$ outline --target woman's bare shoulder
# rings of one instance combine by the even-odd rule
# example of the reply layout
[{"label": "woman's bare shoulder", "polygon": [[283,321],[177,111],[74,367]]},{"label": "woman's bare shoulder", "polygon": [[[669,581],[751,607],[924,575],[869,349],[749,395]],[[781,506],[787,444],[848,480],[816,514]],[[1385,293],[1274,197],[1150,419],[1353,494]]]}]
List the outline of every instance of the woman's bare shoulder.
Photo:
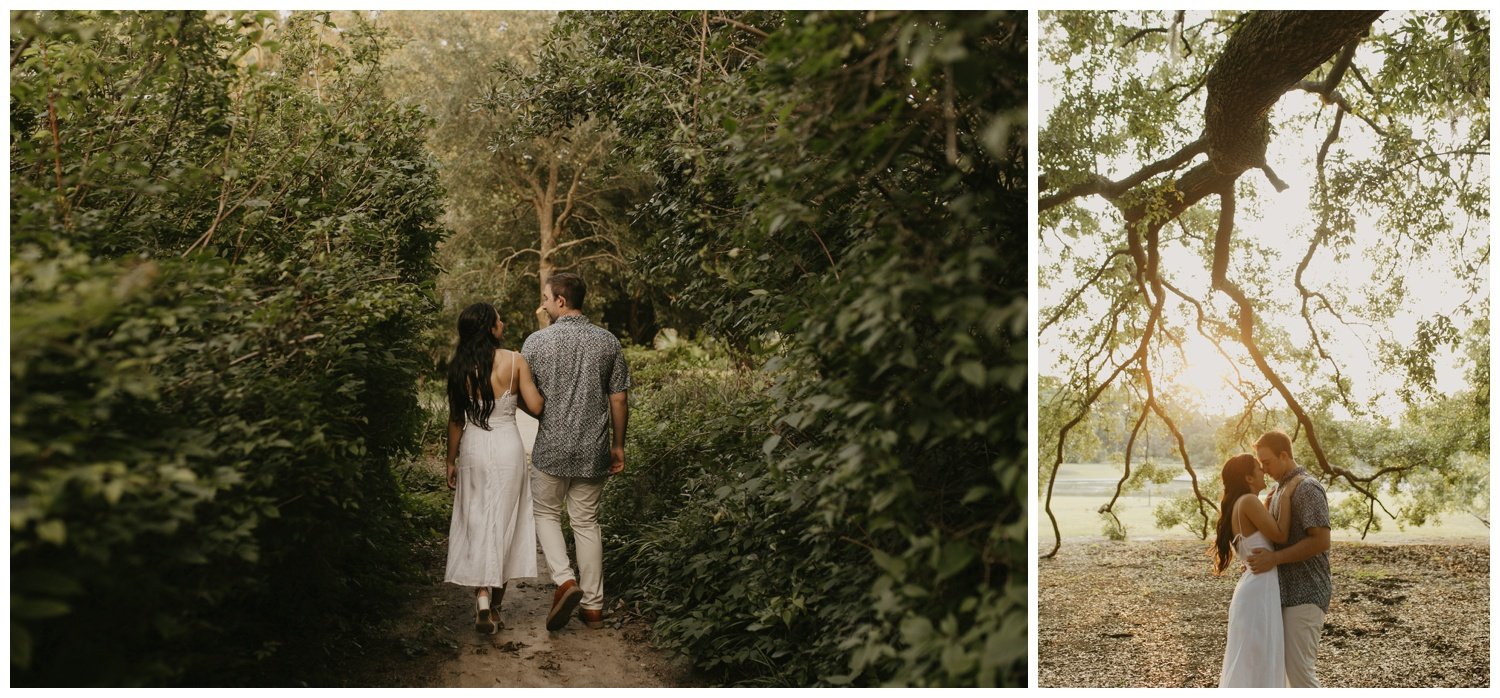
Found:
[{"label": "woman's bare shoulder", "polygon": [[1237,508],[1248,499],[1256,505],[1264,506],[1254,492],[1246,492],[1237,498],[1235,502],[1235,507]]}]

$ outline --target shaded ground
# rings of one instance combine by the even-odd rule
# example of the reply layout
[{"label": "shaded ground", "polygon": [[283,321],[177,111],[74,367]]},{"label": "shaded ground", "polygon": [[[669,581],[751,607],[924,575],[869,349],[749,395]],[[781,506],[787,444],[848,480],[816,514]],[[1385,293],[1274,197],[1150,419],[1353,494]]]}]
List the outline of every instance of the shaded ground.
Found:
[{"label": "shaded ground", "polygon": [[[1238,574],[1212,577],[1203,541],[1065,542],[1056,558],[1038,561],[1038,686],[1099,686],[1216,687],[1225,643],[1227,612]],[[1489,552],[1486,543],[1386,546],[1335,542],[1331,552],[1334,593],[1319,649],[1318,678],[1325,687],[1487,687],[1489,683]]]},{"label": "shaded ground", "polygon": [[[494,635],[479,634],[473,629],[475,604],[471,589],[442,582],[446,558],[446,540],[440,538],[418,553],[423,559],[428,578],[411,589],[411,599],[390,614],[371,614],[370,622],[378,624],[356,658],[340,661],[332,685],[413,687],[670,687],[697,684],[684,661],[673,661],[649,645],[649,624],[617,608],[606,608],[606,628],[590,629],[575,619],[556,633],[548,633],[544,625],[554,589],[538,550],[539,578],[514,581],[503,598],[500,614],[504,627]],[[528,455],[535,438],[536,421],[520,412],[516,418]],[[440,452],[435,447],[422,464],[438,482],[443,476]],[[606,589],[606,604],[613,603]]]},{"label": "shaded ground", "polygon": [[555,587],[545,578],[513,582],[504,599],[500,615],[505,627],[493,636],[478,633],[473,630],[474,604],[471,590],[441,582],[442,550],[431,559],[432,584],[418,589],[404,607],[383,618],[372,618],[377,630],[355,656],[342,661],[332,685],[398,687],[668,687],[694,683],[683,665],[670,660],[649,645],[649,626],[640,620],[617,613],[606,613],[606,628],[592,630],[575,620],[553,634],[544,629],[544,620]]}]

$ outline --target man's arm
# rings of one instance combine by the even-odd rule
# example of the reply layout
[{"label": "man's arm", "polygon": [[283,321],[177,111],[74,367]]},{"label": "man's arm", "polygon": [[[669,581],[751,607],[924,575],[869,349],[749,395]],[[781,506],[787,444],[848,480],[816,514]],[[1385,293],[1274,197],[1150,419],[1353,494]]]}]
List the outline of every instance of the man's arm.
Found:
[{"label": "man's arm", "polygon": [[1295,499],[1283,500],[1283,506],[1294,507],[1294,525],[1305,527],[1306,537],[1291,546],[1280,550],[1256,549],[1246,560],[1254,573],[1262,573],[1278,565],[1299,562],[1329,550],[1331,531],[1326,498],[1321,489],[1313,485],[1304,483],[1297,489]]},{"label": "man's arm", "polygon": [[612,393],[609,397],[611,421],[613,429],[613,440],[611,448],[611,463],[609,471],[611,475],[620,473],[625,468],[624,454],[626,429],[628,421],[628,391]]},{"label": "man's arm", "polygon": [[1296,544],[1280,550],[1266,550],[1258,547],[1246,560],[1253,571],[1258,574],[1269,570],[1279,565],[1303,561],[1330,549],[1330,529],[1326,527],[1306,528],[1307,536]]}]

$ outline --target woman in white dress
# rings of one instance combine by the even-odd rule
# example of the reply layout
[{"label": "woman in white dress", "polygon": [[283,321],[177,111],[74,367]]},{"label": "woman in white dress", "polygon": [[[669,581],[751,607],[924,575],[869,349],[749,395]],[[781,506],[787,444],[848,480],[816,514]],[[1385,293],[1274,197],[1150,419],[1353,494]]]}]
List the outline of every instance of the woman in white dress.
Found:
[{"label": "woman in white dress", "polygon": [[[1279,583],[1276,568],[1257,575],[1242,563],[1243,570],[1230,604],[1226,647],[1219,687],[1282,687],[1286,685],[1284,648]],[[1241,454],[1228,459],[1222,469],[1223,493],[1213,554],[1215,574],[1223,573],[1236,553],[1244,561],[1255,548],[1272,549],[1272,543],[1286,542],[1290,521],[1290,506],[1282,506],[1275,520],[1256,495],[1266,487],[1263,467],[1254,455]],[[1287,484],[1286,500],[1300,482],[1300,478]]]},{"label": "woman in white dress", "polygon": [[448,368],[449,423],[446,464],[448,486],[455,491],[445,581],[476,588],[476,631],[494,633],[497,629],[500,602],[509,579],[536,577],[536,537],[528,475],[523,445],[515,420],[518,393],[523,402],[522,409],[536,417],[543,411],[543,399],[521,354],[501,348],[504,325],[493,306],[481,302],[467,307],[458,317],[459,342]]}]

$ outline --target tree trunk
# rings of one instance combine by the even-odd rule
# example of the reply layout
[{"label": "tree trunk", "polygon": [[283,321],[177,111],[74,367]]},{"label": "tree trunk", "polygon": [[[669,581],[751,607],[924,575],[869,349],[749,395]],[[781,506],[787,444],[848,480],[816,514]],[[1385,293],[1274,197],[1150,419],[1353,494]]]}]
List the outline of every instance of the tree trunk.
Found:
[{"label": "tree trunk", "polygon": [[[539,286],[539,297],[546,292],[548,279],[556,269],[551,257],[557,243],[558,231],[555,227],[554,212],[556,201],[557,165],[555,159],[549,168],[547,184],[540,199],[536,201],[540,238],[538,247],[539,253],[538,278]],[[536,312],[539,329],[548,327],[551,321],[546,312],[539,307]]]},{"label": "tree trunk", "polygon": [[1207,76],[1208,97],[1205,108],[1205,130],[1209,159],[1220,173],[1236,173],[1264,165],[1269,135],[1268,116],[1273,105],[1307,75],[1334,56],[1344,46],[1364,35],[1383,11],[1268,11],[1249,14],[1243,25],[1229,41]]}]

